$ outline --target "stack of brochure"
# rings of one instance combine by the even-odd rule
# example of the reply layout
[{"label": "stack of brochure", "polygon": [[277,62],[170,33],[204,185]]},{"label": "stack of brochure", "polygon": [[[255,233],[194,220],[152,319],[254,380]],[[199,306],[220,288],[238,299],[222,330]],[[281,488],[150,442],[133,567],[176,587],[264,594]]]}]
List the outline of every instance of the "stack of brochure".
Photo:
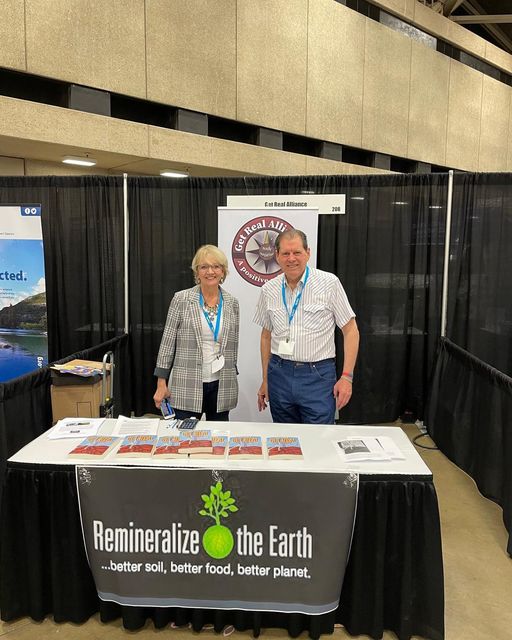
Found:
[{"label": "stack of brochure", "polygon": [[397,460],[404,460],[405,456],[400,450],[392,438],[386,436],[372,437],[366,437],[354,436],[333,442],[337,450],[346,462],[372,460],[376,461]]}]

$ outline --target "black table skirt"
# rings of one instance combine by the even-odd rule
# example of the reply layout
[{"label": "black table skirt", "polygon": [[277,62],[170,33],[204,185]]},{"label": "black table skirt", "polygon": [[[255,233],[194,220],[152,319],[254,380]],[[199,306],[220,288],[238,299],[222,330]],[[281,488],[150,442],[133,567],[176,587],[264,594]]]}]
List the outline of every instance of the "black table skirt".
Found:
[{"label": "black table skirt", "polygon": [[413,634],[434,640],[444,639],[444,588],[440,525],[437,498],[431,478],[420,476],[361,476],[360,481],[354,537],[338,609],[331,613],[318,616],[253,612],[179,608],[147,608],[123,606],[99,600],[85,554],[80,526],[74,468],[69,466],[8,464],[2,502],[0,532],[0,605],[2,620],[9,621],[26,616],[38,621],[53,613],[55,622],[84,622],[98,610],[104,623],[122,616],[124,628],[137,631],[150,617],[158,629],[172,623],[179,626],[191,623],[194,630],[199,631],[206,624],[213,624],[216,632],[228,624],[240,631],[252,629],[256,637],[262,628],[284,628],[293,638],[306,630],[312,639],[333,631],[334,624],[341,622],[352,635],[366,634],[378,640],[385,630],[393,631],[400,640],[408,640]]}]

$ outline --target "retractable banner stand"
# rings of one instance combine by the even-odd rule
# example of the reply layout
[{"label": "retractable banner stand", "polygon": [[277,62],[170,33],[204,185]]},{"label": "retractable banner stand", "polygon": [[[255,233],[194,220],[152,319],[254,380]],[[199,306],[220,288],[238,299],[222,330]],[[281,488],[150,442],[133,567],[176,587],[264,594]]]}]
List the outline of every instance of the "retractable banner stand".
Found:
[{"label": "retractable banner stand", "polygon": [[48,363],[47,346],[47,324],[44,257],[41,223],[41,205],[29,204],[27,205],[0,205],[0,382],[4,382],[44,366]]},{"label": "retractable banner stand", "polygon": [[261,287],[269,280],[279,276],[282,272],[276,260],[275,240],[279,233],[294,228],[302,230],[306,234],[311,251],[310,266],[316,266],[316,257],[318,222],[318,208],[280,208],[278,212],[268,208],[238,208],[218,207],[218,245],[227,256],[230,273],[225,284],[226,289],[238,299],[240,306],[240,335],[238,360],[239,380],[239,398],[237,408],[230,412],[231,419],[241,421],[271,422],[270,410],[259,413],[257,405],[257,393],[262,381],[261,368],[260,345],[261,327],[252,322]]},{"label": "retractable banner stand", "polygon": [[319,615],[337,609],[352,537],[358,486],[358,474],[163,468],[77,466],[76,473],[82,526],[87,555],[99,597],[123,605],[162,607],[188,607],[266,611]]}]

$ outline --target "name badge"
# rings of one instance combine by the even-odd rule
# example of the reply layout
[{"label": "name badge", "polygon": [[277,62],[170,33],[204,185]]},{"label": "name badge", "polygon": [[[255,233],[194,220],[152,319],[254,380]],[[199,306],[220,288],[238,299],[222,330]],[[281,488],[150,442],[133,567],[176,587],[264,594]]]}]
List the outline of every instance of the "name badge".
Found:
[{"label": "name badge", "polygon": [[278,354],[281,355],[287,355],[292,356],[294,353],[294,346],[295,342],[292,340],[287,341],[285,340],[281,340],[279,344],[278,350]]},{"label": "name badge", "polygon": [[211,368],[212,373],[215,373],[219,371],[223,368],[225,363],[225,359],[223,355],[218,355],[212,363]]}]

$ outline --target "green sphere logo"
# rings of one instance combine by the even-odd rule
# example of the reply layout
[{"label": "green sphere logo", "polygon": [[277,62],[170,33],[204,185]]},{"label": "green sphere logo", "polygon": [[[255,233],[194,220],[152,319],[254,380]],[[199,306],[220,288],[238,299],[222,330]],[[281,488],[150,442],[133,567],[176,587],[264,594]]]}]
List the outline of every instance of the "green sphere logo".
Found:
[{"label": "green sphere logo", "polygon": [[199,512],[200,515],[212,518],[216,523],[207,528],[202,537],[202,544],[204,549],[209,556],[215,559],[222,559],[228,556],[231,552],[234,546],[234,539],[231,530],[227,527],[221,524],[221,518],[227,518],[231,514],[239,510],[235,505],[235,499],[231,497],[231,491],[222,492],[222,482],[218,481],[214,486],[210,486],[210,495],[203,494],[201,497],[204,503],[203,507]]},{"label": "green sphere logo", "polygon": [[234,539],[230,529],[222,525],[213,525],[207,529],[203,535],[202,541],[203,547],[210,557],[217,559],[222,559],[228,556],[232,550],[234,545]]}]

